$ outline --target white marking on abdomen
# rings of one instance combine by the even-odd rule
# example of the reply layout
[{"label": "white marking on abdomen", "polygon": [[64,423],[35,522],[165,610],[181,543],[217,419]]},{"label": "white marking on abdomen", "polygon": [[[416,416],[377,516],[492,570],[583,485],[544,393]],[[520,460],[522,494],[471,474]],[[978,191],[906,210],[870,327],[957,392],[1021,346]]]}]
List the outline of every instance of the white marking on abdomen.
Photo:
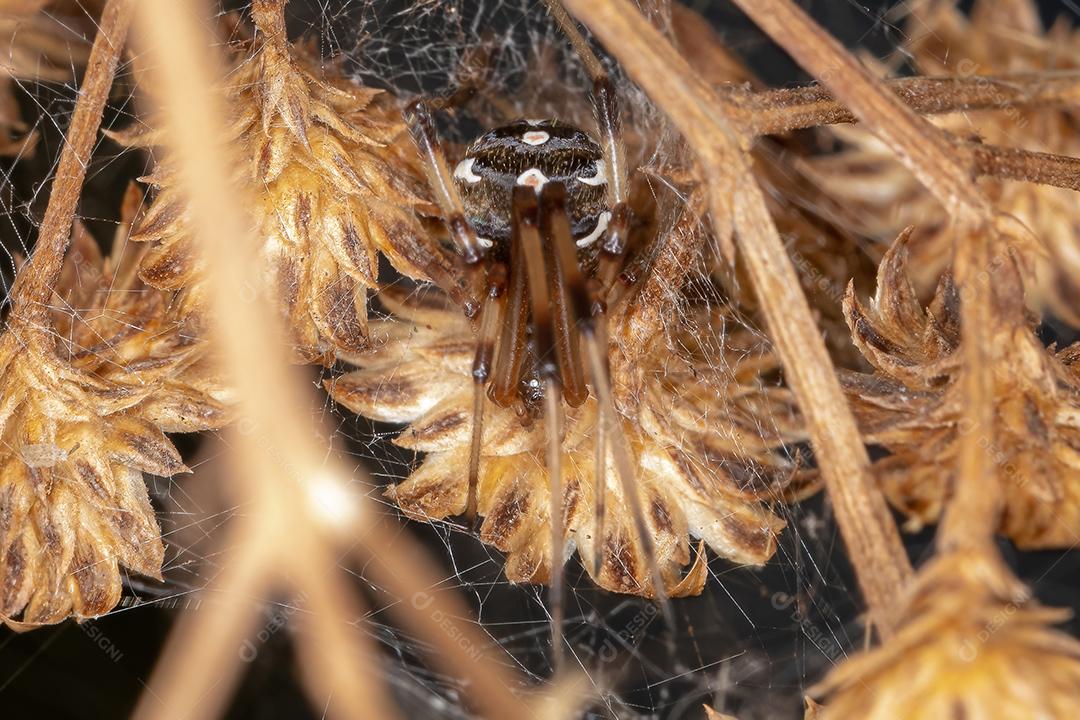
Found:
[{"label": "white marking on abdomen", "polygon": [[588,177],[579,177],[578,179],[581,183],[592,186],[597,186],[605,184],[607,183],[605,162],[599,159],[596,163],[594,176]]},{"label": "white marking on abdomen", "polygon": [[611,216],[610,212],[605,211],[599,215],[596,226],[592,232],[587,236],[581,239],[576,241],[576,245],[581,248],[587,247],[596,241],[607,229]]},{"label": "white marking on abdomen", "polygon": [[466,158],[459,162],[454,171],[454,177],[472,183],[480,182],[482,178],[474,173],[472,168],[476,158]]},{"label": "white marking on abdomen", "polygon": [[541,187],[549,180],[538,168],[530,168],[521,174],[516,181],[516,185],[528,186],[533,188],[538,192]]},{"label": "white marking on abdomen", "polygon": [[480,245],[486,249],[490,249],[494,244],[493,240],[489,238],[481,236],[477,236],[477,240]]},{"label": "white marking on abdomen", "polygon": [[544,144],[550,139],[550,135],[546,131],[538,130],[525,132],[522,136],[522,141],[527,144],[537,146]]}]

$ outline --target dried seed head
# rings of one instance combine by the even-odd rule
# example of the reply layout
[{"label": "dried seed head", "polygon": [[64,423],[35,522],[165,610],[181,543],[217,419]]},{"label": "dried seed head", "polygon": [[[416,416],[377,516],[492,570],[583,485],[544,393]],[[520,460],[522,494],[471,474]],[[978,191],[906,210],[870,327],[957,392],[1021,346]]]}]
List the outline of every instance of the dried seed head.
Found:
[{"label": "dried seed head", "polygon": [[[170,476],[187,470],[163,431],[193,431],[220,426],[226,419],[225,398],[206,369],[200,345],[192,345],[169,315],[165,297],[143,285],[136,273],[140,253],[119,234],[112,255],[104,259],[85,230],[78,226],[57,291],[56,330],[34,326],[13,315],[0,341],[0,440],[0,619],[17,628],[103,614],[117,603],[121,589],[120,567],[158,579],[165,549],[141,473]],[[130,219],[142,198],[129,191],[124,214]]]},{"label": "dried seed head", "polygon": [[1049,627],[1066,619],[1069,612],[1041,607],[993,554],[962,552],[938,557],[922,570],[900,614],[901,619],[893,637],[882,646],[840,664],[814,692],[829,695],[820,715],[824,719],[860,717],[868,720],[962,718],[1008,719],[1021,717],[1072,718],[1080,698],[1080,642]]},{"label": "dried seed head", "polygon": [[907,232],[892,245],[879,268],[878,287],[868,308],[850,290],[844,304],[855,345],[878,371],[872,375],[845,373],[842,378],[868,441],[886,447],[892,454],[876,463],[875,469],[891,502],[908,515],[912,529],[936,521],[951,491],[954,459],[962,435],[980,432],[996,465],[1006,500],[1000,529],[1023,548],[1071,547],[1080,529],[1080,371],[1080,344],[1055,352],[1039,343],[1029,318],[1024,318],[1019,273],[1010,253],[1002,248],[984,281],[993,284],[997,309],[996,326],[988,329],[997,352],[994,394],[997,411],[996,427],[988,430],[963,426],[960,380],[958,292],[948,275],[943,278],[929,308],[923,308],[908,280]]},{"label": "dried seed head", "polygon": [[[231,75],[225,98],[235,118],[229,134],[245,161],[237,170],[237,186],[250,191],[250,216],[261,244],[261,254],[293,338],[296,360],[331,363],[337,352],[358,352],[366,343],[367,291],[376,285],[379,251],[400,271],[411,277],[424,279],[445,260],[426,243],[414,209],[427,203],[418,163],[394,100],[380,91],[356,86],[333,65],[321,65],[314,49],[305,45],[289,47],[282,36],[272,33],[261,36],[253,58],[243,57]],[[134,230],[133,239],[154,243],[142,263],[141,276],[154,287],[171,290],[186,289],[185,306],[191,311],[201,311],[200,266],[193,249],[184,199],[174,186],[168,161],[159,165],[149,181],[160,189],[150,210]],[[117,136],[128,144],[155,145],[159,132],[149,131]]]},{"label": "dried seed head", "polygon": [[[718,554],[734,562],[759,566],[772,556],[783,521],[761,505],[796,490],[792,482],[813,479],[781,451],[784,442],[802,437],[790,396],[783,389],[763,387],[757,377],[775,367],[775,361],[752,335],[728,328],[727,357],[703,357],[700,345],[690,333],[669,343],[661,336],[631,358],[613,357],[613,375],[636,382],[633,392],[622,392],[622,420],[668,595],[697,594],[705,583],[705,566],[700,553],[686,576],[679,575],[693,559],[688,536],[700,538]],[[466,506],[472,407],[471,363],[476,340],[468,322],[436,292],[409,299],[388,291],[380,296],[396,317],[372,323],[373,353],[351,358],[361,368],[326,383],[333,397],[351,410],[380,421],[409,424],[395,443],[428,454],[419,469],[386,493],[413,517],[430,520],[463,513]],[[480,538],[507,553],[506,575],[515,582],[547,582],[553,561],[548,518],[549,488],[544,462],[545,440],[543,425],[489,402],[485,410],[479,481],[479,513],[484,516]],[[566,542],[555,555],[562,563],[575,546],[591,573],[596,554],[600,554],[598,585],[613,591],[648,596],[653,594],[644,555],[610,457],[607,472],[607,517],[604,538],[596,537],[593,510],[597,405],[591,396],[581,407],[567,409],[562,446],[565,497],[563,505]],[[723,316],[703,310],[694,319],[706,327],[701,333],[718,332]]]}]

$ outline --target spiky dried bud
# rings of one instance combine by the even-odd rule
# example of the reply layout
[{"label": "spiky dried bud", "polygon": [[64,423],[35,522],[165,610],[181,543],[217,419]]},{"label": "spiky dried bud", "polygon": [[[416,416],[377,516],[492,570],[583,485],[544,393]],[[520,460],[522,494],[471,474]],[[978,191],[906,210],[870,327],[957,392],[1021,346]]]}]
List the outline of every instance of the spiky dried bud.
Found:
[{"label": "spiky dried bud", "polygon": [[1080,702],[1080,642],[1049,627],[1066,619],[1069,611],[1041,607],[991,552],[967,551],[949,553],[934,559],[920,573],[900,613],[900,621],[892,638],[882,646],[841,663],[813,693],[829,695],[820,715],[823,719],[844,718],[929,720],[949,717],[1000,720],[1019,718],[1072,719]]},{"label": "spiky dried bud", "polygon": [[[232,71],[225,94],[234,119],[228,134],[243,161],[237,171],[237,186],[251,190],[250,219],[293,341],[296,360],[330,363],[338,352],[358,352],[367,340],[367,291],[376,285],[379,251],[399,270],[410,277],[428,278],[432,268],[446,261],[421,240],[423,233],[414,209],[426,205],[426,192],[417,158],[393,98],[377,90],[357,86],[333,64],[320,67],[314,49],[305,45],[289,47],[279,33],[271,32],[258,43],[253,57],[245,56]],[[197,312],[202,311],[199,262],[194,251],[184,197],[174,185],[170,163],[165,160],[147,180],[160,189],[151,208],[135,229],[132,239],[154,243],[142,264],[141,277],[155,288],[186,291],[185,308]],[[159,132],[137,131],[116,136],[128,145],[156,145]]]},{"label": "spiky dried bud", "polygon": [[874,465],[889,500],[909,516],[913,529],[936,521],[951,493],[957,448],[962,435],[979,432],[999,472],[1005,503],[1000,529],[1023,548],[1073,546],[1080,522],[1080,343],[1056,352],[1041,345],[1029,320],[1016,310],[1022,306],[1023,292],[1012,254],[1002,249],[983,281],[993,284],[999,315],[995,327],[987,329],[999,354],[993,392],[998,410],[995,429],[964,426],[960,376],[959,293],[947,274],[942,280],[930,306],[924,310],[908,279],[907,233],[902,234],[886,254],[879,269],[877,291],[869,307],[863,306],[850,288],[844,304],[855,345],[878,371],[873,375],[846,373],[842,377],[867,440],[892,452]]},{"label": "spiky dried bud", "polygon": [[[14,314],[0,340],[0,440],[0,618],[17,629],[104,613],[114,607],[121,593],[121,568],[159,579],[164,549],[142,473],[169,476],[188,470],[162,430],[189,432],[220,426],[226,419],[225,397],[206,368],[202,347],[185,338],[181,327],[170,318],[166,297],[142,284],[136,272],[141,254],[119,234],[112,255],[104,259],[84,229],[77,228],[57,291],[56,330],[27,322]],[[125,212],[129,219],[141,198],[129,192]]]},{"label": "spiky dried bud", "polygon": [[[661,334],[631,357],[612,354],[612,375],[636,386],[619,388],[621,421],[646,509],[646,520],[669,596],[697,594],[703,586],[706,570],[700,551],[694,559],[688,536],[700,538],[716,553],[736,563],[760,565],[771,557],[784,522],[762,505],[797,491],[796,483],[812,481],[813,473],[804,471],[783,450],[784,442],[799,440],[803,433],[788,391],[763,385],[760,377],[776,368],[776,361],[759,338],[729,322],[718,310],[703,310],[685,323],[698,322],[698,333],[674,333],[671,342]],[[334,398],[353,411],[380,421],[410,424],[395,440],[398,445],[428,454],[419,468],[386,493],[412,517],[427,520],[462,514],[466,507],[472,408],[471,365],[476,339],[468,322],[436,292],[406,299],[385,291],[380,297],[396,317],[373,323],[374,352],[349,359],[361,368],[325,383]],[[513,582],[547,582],[552,563],[544,424],[489,402],[485,408],[479,483],[479,513],[484,516],[480,539],[507,553],[506,576]],[[555,555],[563,563],[575,546],[591,574],[597,552],[602,556],[597,584],[608,590],[652,597],[649,570],[609,452],[605,536],[597,539],[594,512],[597,404],[591,396],[581,407],[566,409],[562,446],[566,542]],[[706,347],[707,338],[725,337],[723,348]],[[679,575],[695,559],[686,576]]]}]

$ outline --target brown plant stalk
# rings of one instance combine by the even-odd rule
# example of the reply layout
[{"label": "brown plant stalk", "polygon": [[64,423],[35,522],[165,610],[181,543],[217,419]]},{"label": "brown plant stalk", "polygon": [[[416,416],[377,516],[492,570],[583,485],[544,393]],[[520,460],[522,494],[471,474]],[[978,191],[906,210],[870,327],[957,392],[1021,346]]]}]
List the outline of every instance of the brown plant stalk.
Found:
[{"label": "brown plant stalk", "polygon": [[[1080,647],[1074,639],[1050,628],[1063,619],[1063,613],[1041,608],[1002,562],[992,538],[1000,523],[1004,496],[1001,474],[988,448],[998,447],[994,384],[997,367],[1006,361],[1011,335],[997,329],[1018,325],[1019,294],[998,293],[990,278],[992,251],[1007,243],[1006,233],[998,227],[992,206],[976,185],[949,138],[884,88],[830,36],[789,0],[735,0],[738,5],[809,72],[824,81],[940,202],[952,218],[953,269],[960,298],[961,419],[953,493],[938,533],[939,554],[921,570],[909,593],[899,599],[895,639],[838,666],[818,690],[832,693],[826,717],[940,717],[946,714],[968,717],[1071,717],[1075,710]],[[1037,657],[1040,673],[1026,672]]]},{"label": "brown plant stalk", "polygon": [[[140,5],[140,38],[151,58],[152,87],[160,89],[172,150],[180,160],[178,171],[189,197],[198,240],[207,262],[212,304],[223,311],[212,329],[224,369],[237,390],[239,411],[257,430],[239,434],[235,473],[254,499],[252,512],[233,529],[229,546],[236,548],[226,570],[209,588],[224,604],[211,618],[187,616],[171,637],[150,681],[153,692],[144,695],[135,717],[218,716],[239,677],[239,664],[231,652],[255,623],[255,609],[249,598],[282,581],[276,570],[316,568],[320,575],[298,579],[308,594],[316,623],[314,636],[331,642],[323,651],[342,665],[359,668],[370,649],[360,649],[358,636],[344,631],[353,613],[344,588],[334,581],[333,565],[323,545],[312,537],[313,524],[294,481],[264,450],[273,446],[304,469],[319,468],[317,450],[297,438],[285,417],[306,407],[296,379],[280,360],[281,336],[264,301],[245,299],[244,289],[257,293],[262,286],[235,188],[228,181],[223,114],[216,98],[208,92],[221,72],[190,7],[165,0]],[[391,706],[378,684],[358,678],[359,682],[340,686],[331,675],[315,686],[335,686],[335,714],[355,716],[366,708],[388,713]],[[287,516],[282,504],[300,509],[293,518],[298,527],[287,549],[273,540]],[[330,632],[320,631],[326,621],[335,626]],[[304,553],[303,563],[291,553]]]},{"label": "brown plant stalk", "polygon": [[707,181],[713,225],[730,253],[732,231],[736,236],[789,381],[798,396],[845,542],[857,572],[858,580],[876,627],[888,635],[891,605],[912,575],[898,532],[881,495],[871,478],[866,450],[836,378],[834,369],[795,273],[745,156],[750,142],[729,120],[734,108],[697,79],[672,46],[629,3],[619,0],[568,0],[567,8],[593,32],[630,75],[671,118],[696,152]]},{"label": "brown plant stalk", "polygon": [[[985,76],[955,77],[908,77],[878,81],[915,112],[921,114],[943,114],[955,112],[1009,108],[1058,108],[1075,104],[1080,97],[1080,73],[1070,72],[1048,76],[1044,73],[1022,73],[995,77]],[[832,95],[829,87],[815,84],[804,87],[764,90],[752,94],[734,93],[747,132],[757,135],[777,134],[824,125],[855,123],[860,119],[846,104]]]},{"label": "brown plant stalk", "polygon": [[958,465],[958,487],[942,528],[943,545],[988,541],[997,526],[1001,501],[993,464],[983,445],[986,437],[993,437],[994,413],[992,385],[994,352],[989,340],[994,300],[989,283],[977,280],[977,275],[989,266],[989,245],[995,234],[992,209],[958,159],[951,139],[888,90],[797,6],[788,0],[735,0],[739,7],[811,74],[821,79],[851,112],[895,152],[901,161],[945,207],[955,222],[954,264],[957,281],[964,295],[961,310],[964,368],[965,424],[979,431],[966,433],[961,440]]},{"label": "brown plant stalk", "polygon": [[63,265],[65,252],[70,241],[76,207],[80,197],[92,150],[96,141],[104,110],[133,16],[134,0],[110,0],[103,11],[97,36],[92,47],[85,76],[60,157],[44,218],[40,227],[34,253],[16,280],[11,291],[13,303],[10,319],[32,324],[48,324],[49,301]]}]

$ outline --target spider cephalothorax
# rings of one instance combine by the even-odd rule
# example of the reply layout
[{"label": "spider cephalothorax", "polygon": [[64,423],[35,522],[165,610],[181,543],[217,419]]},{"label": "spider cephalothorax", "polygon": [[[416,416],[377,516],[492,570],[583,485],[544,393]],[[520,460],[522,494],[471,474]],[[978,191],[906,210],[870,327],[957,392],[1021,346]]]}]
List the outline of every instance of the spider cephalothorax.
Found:
[{"label": "spider cephalothorax", "polygon": [[590,248],[606,229],[610,216],[607,200],[607,181],[604,157],[600,146],[582,130],[555,120],[519,120],[480,136],[469,148],[454,170],[455,185],[462,198],[466,216],[476,232],[480,243],[490,249],[488,254],[507,261],[512,232],[510,212],[513,187],[520,185],[538,188],[548,182],[562,183],[567,193],[567,208],[572,234],[579,248]]}]

